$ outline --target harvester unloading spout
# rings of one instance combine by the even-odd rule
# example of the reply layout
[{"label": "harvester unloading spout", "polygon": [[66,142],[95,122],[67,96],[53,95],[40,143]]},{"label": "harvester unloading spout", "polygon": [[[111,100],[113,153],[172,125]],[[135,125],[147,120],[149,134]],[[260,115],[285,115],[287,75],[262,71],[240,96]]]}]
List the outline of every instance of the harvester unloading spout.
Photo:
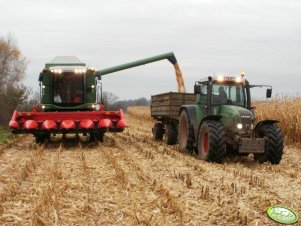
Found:
[{"label": "harvester unloading spout", "polygon": [[170,53],[167,53],[151,57],[142,59],[124,64],[112,67],[111,67],[97,71],[96,73],[99,78],[99,79],[104,75],[120,71],[139,66],[167,59],[168,61],[174,65],[178,87],[178,92],[185,93],[186,91],[185,85],[184,82],[180,68],[176,58],[173,52],[168,52]]}]

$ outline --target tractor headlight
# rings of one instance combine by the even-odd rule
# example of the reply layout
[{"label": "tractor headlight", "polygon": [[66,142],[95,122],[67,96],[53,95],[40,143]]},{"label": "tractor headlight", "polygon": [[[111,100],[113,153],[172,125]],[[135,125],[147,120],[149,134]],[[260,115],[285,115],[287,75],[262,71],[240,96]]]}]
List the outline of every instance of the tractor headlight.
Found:
[{"label": "tractor headlight", "polygon": [[95,108],[96,107],[95,104],[92,104],[92,108]]},{"label": "tractor headlight", "polygon": [[40,106],[43,108],[41,109],[45,109],[45,105]]},{"label": "tractor headlight", "polygon": [[236,83],[238,83],[242,82],[242,78],[240,77],[236,77],[235,79]]},{"label": "tractor headlight", "polygon": [[244,126],[240,123],[238,123],[237,126],[238,129],[242,129],[243,127]]},{"label": "tractor headlight", "polygon": [[219,75],[217,78],[217,79],[219,82],[223,82],[224,80],[224,76],[223,75]]}]

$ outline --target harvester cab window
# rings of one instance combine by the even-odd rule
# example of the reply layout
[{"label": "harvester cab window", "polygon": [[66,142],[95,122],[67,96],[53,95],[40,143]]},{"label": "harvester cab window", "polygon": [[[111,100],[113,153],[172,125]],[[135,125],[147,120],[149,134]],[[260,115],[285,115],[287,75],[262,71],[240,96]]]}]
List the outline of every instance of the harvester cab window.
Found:
[{"label": "harvester cab window", "polygon": [[58,75],[53,75],[53,102],[60,105],[68,104],[69,105],[75,105],[80,104],[84,102],[84,75],[77,74],[70,72],[66,72]]}]

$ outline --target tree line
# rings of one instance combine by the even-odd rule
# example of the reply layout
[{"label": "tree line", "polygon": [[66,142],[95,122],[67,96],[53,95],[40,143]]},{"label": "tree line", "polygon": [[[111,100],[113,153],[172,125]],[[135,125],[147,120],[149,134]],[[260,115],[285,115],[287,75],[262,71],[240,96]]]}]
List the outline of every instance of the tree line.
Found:
[{"label": "tree line", "polygon": [[16,107],[27,101],[32,91],[26,87],[22,82],[25,76],[25,72],[27,67],[28,61],[22,54],[13,35],[11,34],[4,36],[0,34],[0,107],[0,126],[7,126],[8,123],[12,115],[12,113]]},{"label": "tree line", "polygon": [[138,98],[139,99],[123,100],[119,100],[119,97],[112,93],[108,92],[104,92],[103,95],[102,100],[104,105],[107,110],[117,110],[121,108],[125,112],[126,112],[128,107],[133,106],[148,106],[150,105],[150,101],[144,97]]}]

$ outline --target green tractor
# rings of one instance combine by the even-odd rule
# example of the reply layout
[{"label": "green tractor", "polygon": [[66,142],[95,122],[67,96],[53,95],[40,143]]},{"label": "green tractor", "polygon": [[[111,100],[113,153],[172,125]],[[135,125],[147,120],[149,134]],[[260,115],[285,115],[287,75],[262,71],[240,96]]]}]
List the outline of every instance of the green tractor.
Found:
[{"label": "green tractor", "polygon": [[272,92],[271,86],[259,85],[250,85],[248,81],[242,75],[238,77],[227,77],[223,76],[209,77],[196,82],[194,88],[194,94],[184,93],[165,93],[152,96],[151,112],[152,116],[159,122],[155,123],[153,130],[153,139],[158,140],[163,139],[164,133],[168,145],[178,142],[180,150],[194,150],[200,158],[209,161],[220,163],[224,161],[226,154],[243,155],[248,155],[253,152],[254,159],[261,163],[269,161],[273,164],[279,164],[283,155],[284,139],[280,129],[277,126],[277,120],[265,120],[256,122],[251,100],[250,89],[254,87],[268,87],[266,93],[266,97],[270,99]]},{"label": "green tractor", "polygon": [[[194,105],[183,105],[180,111],[179,124],[179,145],[180,149],[193,149],[194,145],[197,152],[201,159],[220,163],[223,162],[226,152],[230,152],[240,154],[245,154],[254,153],[254,159],[262,163],[263,162],[269,161],[273,164],[279,164],[281,160],[283,152],[283,146],[284,139],[280,129],[276,126],[277,120],[265,120],[256,123],[251,101],[250,88],[256,87],[241,77],[228,77],[220,76],[215,78],[209,77],[197,82],[194,87],[194,93],[197,94],[197,103]],[[271,97],[272,89],[268,87],[266,95],[267,99]]]}]

